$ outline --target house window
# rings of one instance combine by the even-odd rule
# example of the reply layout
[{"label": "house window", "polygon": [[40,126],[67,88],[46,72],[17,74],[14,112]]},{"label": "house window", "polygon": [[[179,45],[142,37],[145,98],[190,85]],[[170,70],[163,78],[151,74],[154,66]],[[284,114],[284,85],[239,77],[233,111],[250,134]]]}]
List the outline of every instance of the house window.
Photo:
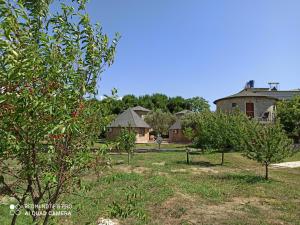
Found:
[{"label": "house window", "polygon": [[177,134],[178,132],[178,130],[176,129],[172,131],[174,132],[172,133]]},{"label": "house window", "polygon": [[111,133],[112,132],[112,128],[108,128],[108,132]]},{"label": "house window", "polygon": [[246,115],[250,118],[254,118],[254,103],[246,103]]},{"label": "house window", "polygon": [[237,103],[232,103],[232,108],[236,108],[237,107]]},{"label": "house window", "polygon": [[145,136],[145,128],[140,128],[139,131],[139,137],[141,137]]}]

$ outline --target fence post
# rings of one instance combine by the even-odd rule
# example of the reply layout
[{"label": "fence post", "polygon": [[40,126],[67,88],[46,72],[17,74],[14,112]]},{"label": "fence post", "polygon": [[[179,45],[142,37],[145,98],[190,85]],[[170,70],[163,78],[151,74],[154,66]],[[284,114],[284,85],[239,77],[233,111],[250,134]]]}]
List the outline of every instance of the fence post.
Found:
[{"label": "fence post", "polygon": [[187,158],[187,164],[190,164],[189,155],[189,150],[190,149],[186,148]]}]

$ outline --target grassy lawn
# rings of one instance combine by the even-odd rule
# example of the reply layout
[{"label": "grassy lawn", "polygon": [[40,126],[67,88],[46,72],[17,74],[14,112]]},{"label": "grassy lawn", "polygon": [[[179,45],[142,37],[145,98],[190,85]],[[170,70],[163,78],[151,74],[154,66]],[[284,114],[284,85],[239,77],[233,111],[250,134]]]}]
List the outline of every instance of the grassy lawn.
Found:
[{"label": "grassy lawn", "polygon": [[[165,149],[180,150],[185,150],[186,146],[185,144],[168,143],[164,143],[162,144],[161,145],[161,149]],[[137,144],[136,147],[137,149],[141,148],[145,148],[158,149],[158,144],[156,143],[146,143],[144,144]]]},{"label": "grassy lawn", "polygon": [[[161,149],[165,149],[180,150],[184,150],[186,149],[186,145],[184,144],[168,143],[165,143],[161,144]],[[142,144],[136,144],[136,149],[158,149],[158,144],[156,143],[146,143]],[[105,144],[101,143],[96,143],[95,142],[94,147],[99,148],[103,146],[104,148],[105,146]]]},{"label": "grassy lawn", "polygon": [[[262,166],[243,157],[238,153],[229,153],[225,155],[225,166],[220,166],[220,154],[193,155],[191,165],[185,164],[186,156],[184,152],[165,152],[161,153],[145,153],[135,154],[130,166],[126,164],[127,160],[126,155],[111,155],[113,167],[109,169],[99,179],[92,171],[87,171],[84,180],[86,187],[86,192],[77,192],[65,197],[64,202],[72,204],[72,217],[58,217],[52,224],[72,224],[76,225],[95,224],[99,217],[109,218],[117,217],[121,224],[135,225],[142,224],[172,225],[203,224],[286,224],[300,224],[300,168],[286,169],[270,168],[270,180],[266,181],[262,178],[264,171]],[[9,217],[7,205],[0,205],[0,224],[8,225]],[[300,161],[300,153],[299,153],[285,161]],[[17,224],[29,224],[24,215]]]}]

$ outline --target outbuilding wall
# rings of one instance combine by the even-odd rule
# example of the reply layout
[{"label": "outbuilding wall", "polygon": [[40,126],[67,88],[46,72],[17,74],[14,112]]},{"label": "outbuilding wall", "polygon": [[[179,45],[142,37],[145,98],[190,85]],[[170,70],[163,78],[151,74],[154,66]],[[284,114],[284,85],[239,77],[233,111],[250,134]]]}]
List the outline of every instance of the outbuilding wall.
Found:
[{"label": "outbuilding wall", "polygon": [[[148,128],[129,128],[134,130],[136,134],[136,143],[148,143],[149,141],[149,135],[150,129]],[[118,127],[112,127],[114,128],[110,128],[110,129],[107,133],[107,139],[112,140],[116,139],[119,135],[121,131],[122,128]],[[143,131],[142,129],[144,129],[144,133]],[[144,134],[143,136],[141,135]]]},{"label": "outbuilding wall", "polygon": [[189,139],[184,136],[183,131],[182,129],[178,129],[174,130],[175,129],[170,129],[169,132],[169,142],[174,143],[189,143],[190,141]]}]

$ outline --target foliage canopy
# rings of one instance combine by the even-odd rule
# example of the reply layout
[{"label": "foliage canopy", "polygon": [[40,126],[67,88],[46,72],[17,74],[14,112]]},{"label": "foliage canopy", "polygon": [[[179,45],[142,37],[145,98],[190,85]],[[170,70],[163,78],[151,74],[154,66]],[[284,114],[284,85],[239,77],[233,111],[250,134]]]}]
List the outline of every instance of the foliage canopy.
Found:
[{"label": "foliage canopy", "polygon": [[176,121],[176,117],[170,113],[168,112],[164,112],[160,110],[155,110],[157,111],[152,111],[146,115],[145,120],[153,129],[157,133],[165,135],[168,134],[169,129],[172,124]]},{"label": "foliage canopy", "polygon": [[[87,97],[91,99],[97,94],[97,83],[100,74],[105,68],[113,63],[118,36],[111,42],[103,32],[100,26],[91,24],[89,17],[85,10],[85,1],[74,1],[68,5],[61,3],[59,10],[49,13],[50,0],[37,1],[29,0],[14,1],[10,0],[0,0],[0,134],[1,138],[0,147],[0,159],[1,183],[5,188],[7,194],[13,197],[18,201],[19,205],[12,219],[12,225],[16,222],[18,212],[22,207],[29,212],[34,222],[48,223],[51,207],[47,211],[45,217],[37,217],[38,208],[25,208],[24,202],[36,204],[55,204],[61,194],[70,190],[82,171],[89,163],[92,157],[90,146],[99,134],[99,125],[104,124],[105,113],[93,100],[87,101]],[[13,166],[14,170],[9,169]]]},{"label": "foliage canopy", "polygon": [[255,122],[247,123],[247,125],[241,131],[240,139],[240,143],[239,148],[244,152],[244,156],[250,159],[255,160],[260,163],[264,165],[266,170],[265,173],[265,178],[268,179],[268,167],[271,163],[275,163],[280,162],[285,158],[292,155],[294,153],[293,148],[293,140],[289,139],[279,123],[271,124],[262,124]]},{"label": "foliage canopy", "polygon": [[299,141],[300,135],[300,96],[295,96],[292,100],[284,101],[279,101],[277,104],[277,117],[282,125],[283,125],[283,128],[287,133],[290,137],[292,137],[297,141]]}]

